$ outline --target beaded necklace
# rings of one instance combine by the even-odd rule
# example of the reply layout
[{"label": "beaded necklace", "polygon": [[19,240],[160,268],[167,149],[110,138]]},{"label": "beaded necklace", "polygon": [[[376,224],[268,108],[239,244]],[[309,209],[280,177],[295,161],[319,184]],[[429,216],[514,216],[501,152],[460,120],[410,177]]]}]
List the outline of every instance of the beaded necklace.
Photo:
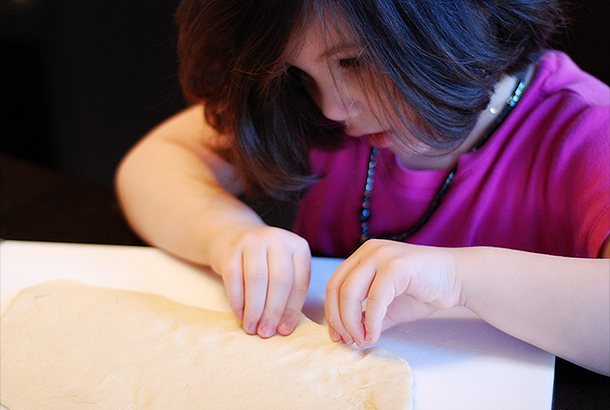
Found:
[{"label": "beaded necklace", "polygon": [[[371,193],[373,188],[375,169],[378,152],[378,148],[372,146],[369,160],[366,180],[359,219],[361,224],[361,236],[359,244],[363,243],[367,240],[373,238],[387,239],[399,241],[404,241],[418,232],[430,219],[440,205],[442,197],[446,194],[457,172],[457,162],[452,168],[441,186],[434,196],[431,203],[421,218],[412,226],[406,231],[396,234],[385,234],[372,236],[369,231],[370,227],[369,222],[371,217],[370,204]],[[524,87],[524,80],[521,79],[514,91],[511,98],[499,116],[491,125],[473,147],[468,152],[474,152],[484,145],[491,136],[502,124],[519,100],[522,94]]]}]

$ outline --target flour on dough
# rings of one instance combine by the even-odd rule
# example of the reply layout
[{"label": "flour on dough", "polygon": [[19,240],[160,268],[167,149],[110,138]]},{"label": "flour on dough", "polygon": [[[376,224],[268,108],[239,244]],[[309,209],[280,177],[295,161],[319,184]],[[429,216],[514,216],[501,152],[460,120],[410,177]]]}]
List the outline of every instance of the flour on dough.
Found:
[{"label": "flour on dough", "polygon": [[14,300],[1,319],[0,399],[10,410],[179,409],[241,410],[246,409],[344,410],[353,409],[411,409],[411,369],[402,358],[380,348],[360,349],[331,341],[326,328],[303,317],[295,332],[288,337],[276,336],[266,340],[246,334],[231,313],[213,311],[181,304],[162,296],[90,286],[79,282],[63,280],[44,283],[22,291]]}]

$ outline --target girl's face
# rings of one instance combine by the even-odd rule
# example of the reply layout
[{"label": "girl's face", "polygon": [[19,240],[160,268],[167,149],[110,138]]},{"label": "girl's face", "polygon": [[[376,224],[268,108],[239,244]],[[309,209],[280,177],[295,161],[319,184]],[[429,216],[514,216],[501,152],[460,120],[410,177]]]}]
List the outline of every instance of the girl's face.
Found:
[{"label": "girl's face", "polygon": [[[388,101],[386,88],[375,85],[382,82],[373,80],[361,63],[359,57],[365,52],[350,35],[341,34],[330,25],[325,25],[318,22],[312,24],[304,33],[298,32],[293,34],[288,44],[286,62],[304,72],[302,82],[324,115],[329,119],[342,124],[346,135],[356,138],[364,138],[374,147],[387,148],[396,154],[399,164],[410,169],[449,169],[454,165],[460,155],[468,150],[476,141],[479,130],[477,125],[471,134],[455,149],[448,151],[440,151],[416,139],[403,124]],[[404,117],[414,118],[405,104]]]},{"label": "girl's face", "polygon": [[[315,24],[307,31],[300,46],[295,47],[297,51],[288,56],[288,63],[298,68],[304,72],[303,81],[304,85],[324,115],[329,119],[344,125],[344,131],[348,136],[367,138],[376,146],[387,146],[391,143],[385,134],[389,131],[387,126],[375,110],[368,103],[369,97],[373,90],[362,84],[361,69],[359,57],[362,51],[356,43],[351,41],[344,36],[340,36],[332,29],[326,30],[319,24]],[[288,46],[289,50],[295,48]]]},{"label": "girl's face", "polygon": [[364,138],[373,146],[387,148],[394,152],[403,166],[414,169],[446,168],[443,157],[411,135],[397,118],[391,118],[392,108],[386,109],[379,96],[387,91],[377,91],[371,81],[366,80],[359,58],[363,51],[357,42],[331,28],[318,23],[313,25],[304,33],[295,33],[286,49],[295,51],[287,55],[287,63],[304,72],[303,81],[304,85],[322,112],[329,119],[342,124],[346,135],[356,138]]}]

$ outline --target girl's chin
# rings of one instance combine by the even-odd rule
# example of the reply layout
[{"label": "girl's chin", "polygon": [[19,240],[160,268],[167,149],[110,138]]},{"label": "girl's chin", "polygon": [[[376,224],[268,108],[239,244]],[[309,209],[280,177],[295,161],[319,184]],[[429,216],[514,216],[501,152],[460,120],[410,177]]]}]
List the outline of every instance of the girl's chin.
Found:
[{"label": "girl's chin", "polygon": [[391,142],[390,138],[386,132],[380,132],[382,133],[368,134],[363,137],[370,143],[368,144],[372,145],[374,147],[381,148],[385,148],[389,146]]}]

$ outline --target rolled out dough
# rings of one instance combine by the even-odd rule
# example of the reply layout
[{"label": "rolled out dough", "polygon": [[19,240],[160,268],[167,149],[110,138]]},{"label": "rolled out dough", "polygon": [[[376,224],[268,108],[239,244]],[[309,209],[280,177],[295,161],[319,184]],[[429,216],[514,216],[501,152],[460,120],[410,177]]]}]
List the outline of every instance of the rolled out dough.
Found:
[{"label": "rolled out dough", "polygon": [[208,409],[212,410],[275,409],[337,410],[360,409],[410,409],[412,374],[409,366],[401,357],[379,348],[362,349],[331,342],[326,328],[304,317],[294,333],[288,337],[276,336],[266,340],[245,334],[231,313],[213,311],[181,304],[161,296],[92,286],[73,281],[64,280],[44,283],[22,291],[11,304],[1,319],[0,399],[10,410],[151,409]]}]

